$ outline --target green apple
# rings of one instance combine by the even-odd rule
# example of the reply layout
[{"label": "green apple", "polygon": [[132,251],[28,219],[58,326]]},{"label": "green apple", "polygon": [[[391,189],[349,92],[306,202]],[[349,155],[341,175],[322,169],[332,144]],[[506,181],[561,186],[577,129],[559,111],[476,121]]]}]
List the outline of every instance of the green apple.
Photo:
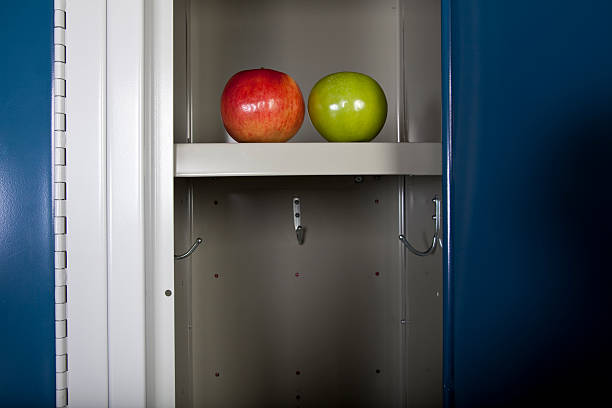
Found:
[{"label": "green apple", "polygon": [[310,118],[314,126],[321,135],[330,142],[366,142],[372,140],[381,130],[385,122],[387,114],[387,103],[385,95],[379,84],[369,76],[360,73],[350,72],[340,72],[326,76],[318,81],[311,91],[308,100],[308,110]]}]

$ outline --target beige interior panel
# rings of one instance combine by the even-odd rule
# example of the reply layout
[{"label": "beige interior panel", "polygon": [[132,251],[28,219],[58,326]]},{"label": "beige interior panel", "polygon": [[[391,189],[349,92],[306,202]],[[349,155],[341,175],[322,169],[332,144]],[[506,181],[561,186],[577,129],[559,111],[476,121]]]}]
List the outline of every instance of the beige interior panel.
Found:
[{"label": "beige interior panel", "polygon": [[[359,184],[350,177],[276,178],[264,179],[198,179],[194,195],[194,234],[204,237],[206,245],[193,256],[192,306],[193,316],[194,406],[292,406],[297,402],[302,406],[337,406],[342,403],[357,406],[397,406],[401,393],[400,375],[401,327],[401,272],[399,268],[397,178],[367,178]],[[295,195],[300,197],[306,236],[304,245],[298,245],[292,217],[292,199]]]},{"label": "beige interior panel", "polygon": [[[404,300],[406,321],[405,367],[406,407],[440,407],[442,403],[442,257],[443,251],[438,248],[431,256],[419,257],[405,250],[405,296]],[[435,196],[441,197],[442,177],[414,176],[406,177],[405,200],[405,234],[413,246],[422,251],[430,246],[435,228],[432,218],[434,207],[431,199]]]},{"label": "beige interior panel", "polygon": [[[175,380],[176,404],[179,408],[193,406],[192,393],[193,388],[192,381],[193,366],[190,342],[192,337],[190,331],[192,315],[191,301],[192,275],[192,258],[174,261],[175,284],[174,289],[175,303]],[[191,245],[191,222],[192,218],[191,207],[191,193],[192,179],[175,179],[174,210],[174,222],[175,230],[174,234],[175,254],[183,254]]]},{"label": "beige interior panel", "polygon": [[[265,67],[285,72],[297,82],[306,101],[313,86],[322,76],[341,71],[355,71],[370,75],[382,86],[388,101],[388,117],[385,126],[374,142],[398,141],[397,124],[397,109],[399,73],[399,13],[397,0],[307,0],[191,0],[191,71],[193,91],[193,128],[195,142],[219,142],[232,141],[223,128],[220,116],[220,98],[225,84],[234,73],[247,69]],[[320,142],[325,140],[315,131],[306,113],[302,128],[290,142]]]}]

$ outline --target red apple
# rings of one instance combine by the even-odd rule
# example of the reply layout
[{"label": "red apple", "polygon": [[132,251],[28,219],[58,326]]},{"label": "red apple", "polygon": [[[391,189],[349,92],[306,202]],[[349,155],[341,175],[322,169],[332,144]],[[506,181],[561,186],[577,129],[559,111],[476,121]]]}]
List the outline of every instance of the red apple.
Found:
[{"label": "red apple", "polygon": [[301,126],[304,118],[305,108],[302,94],[296,82],[287,74],[274,70],[261,68],[257,69],[241,71],[231,77],[224,88],[221,99],[221,114],[223,123],[230,136],[238,142],[285,142],[295,135]]}]

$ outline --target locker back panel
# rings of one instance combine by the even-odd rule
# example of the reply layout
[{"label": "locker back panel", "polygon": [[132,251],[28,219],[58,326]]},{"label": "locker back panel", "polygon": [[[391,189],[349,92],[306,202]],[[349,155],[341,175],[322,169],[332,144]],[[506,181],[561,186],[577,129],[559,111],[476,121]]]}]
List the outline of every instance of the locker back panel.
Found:
[{"label": "locker back panel", "polygon": [[[397,141],[399,124],[399,140],[414,142],[439,142],[441,138],[441,86],[440,75],[441,51],[440,0],[332,1],[296,1],[267,0],[262,2],[203,0],[174,0],[174,42],[175,142],[186,142],[190,120],[189,101],[193,99],[194,142],[222,142],[231,140],[225,133],[220,119],[219,105],[222,88],[231,75],[241,70],[263,66],[287,72],[299,83],[306,102],[311,88],[322,76],[342,70],[361,71],[374,77],[384,89],[389,103],[387,124],[375,141]],[[322,141],[306,115],[303,129],[290,141],[305,142]]]},{"label": "locker back panel", "polygon": [[[399,262],[397,178],[365,178],[364,183],[356,184],[352,177],[307,178],[229,179],[201,179],[194,182],[194,234],[204,237],[207,244],[193,255],[193,304],[194,406],[200,406],[315,406],[397,406],[401,395],[401,274]],[[304,245],[298,245],[293,220],[292,197],[300,196],[306,236]]]},{"label": "locker back panel", "polygon": [[[232,140],[226,134],[220,119],[220,97],[227,81],[235,72],[263,67],[274,69],[287,73],[299,84],[306,102],[313,85],[323,76],[340,71],[357,71],[371,76],[377,80],[385,92],[388,103],[388,117],[385,126],[375,141],[398,141],[397,121],[399,66],[399,5],[397,0],[342,0],[338,1],[264,0],[255,2],[247,0],[192,0],[191,5],[190,53],[193,100],[193,125],[195,142],[223,142]],[[325,140],[314,130],[307,113],[302,127],[291,142],[320,142]]]}]

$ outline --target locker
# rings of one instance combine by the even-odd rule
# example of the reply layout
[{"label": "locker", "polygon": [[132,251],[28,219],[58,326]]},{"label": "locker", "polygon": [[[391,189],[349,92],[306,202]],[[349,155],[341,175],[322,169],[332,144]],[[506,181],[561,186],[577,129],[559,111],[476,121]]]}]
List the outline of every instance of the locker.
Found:
[{"label": "locker", "polygon": [[[604,401],[610,363],[610,299],[605,236],[609,198],[606,163],[612,153],[609,132],[611,75],[609,1],[553,2],[458,0],[307,1],[186,0],[59,0],[7,6],[5,84],[1,105],[0,220],[4,321],[1,399],[6,405],[49,405],[64,406],[426,406],[445,406],[593,405]],[[305,96],[320,76],[339,70],[361,71],[374,76],[386,92],[390,112],[380,136],[370,143],[326,143],[308,120],[293,140],[279,144],[235,144],[224,131],[218,116],[219,91],[232,72],[260,66],[283,70],[295,77]]]}]

